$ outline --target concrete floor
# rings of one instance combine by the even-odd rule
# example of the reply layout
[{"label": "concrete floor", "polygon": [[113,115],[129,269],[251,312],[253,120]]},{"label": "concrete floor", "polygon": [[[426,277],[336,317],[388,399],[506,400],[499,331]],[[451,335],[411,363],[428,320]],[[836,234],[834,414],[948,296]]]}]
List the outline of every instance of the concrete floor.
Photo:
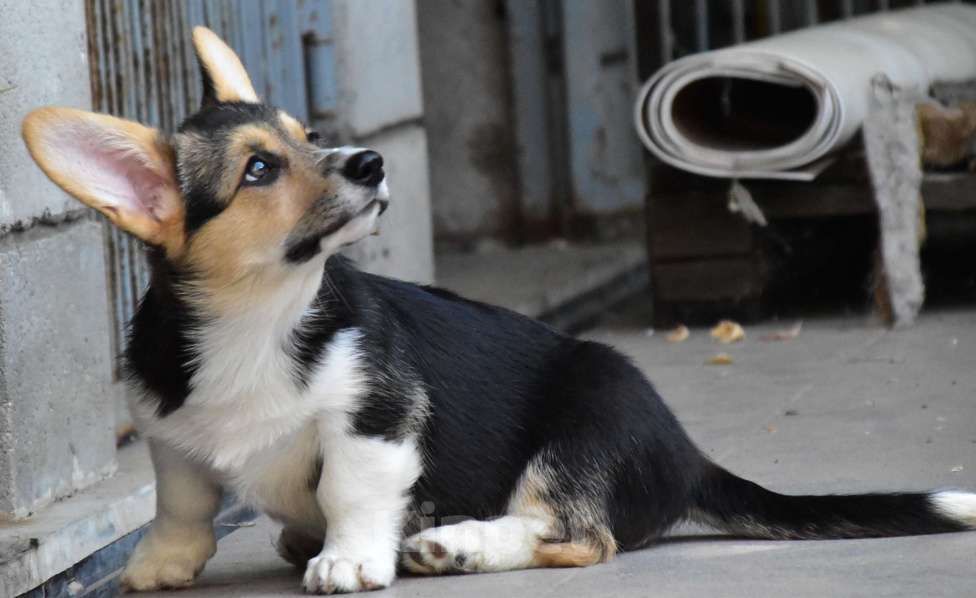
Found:
[{"label": "concrete floor", "polygon": [[499,245],[488,245],[479,251],[467,252],[443,252],[436,255],[437,285],[471,299],[489,302],[529,316],[538,318],[561,308],[579,297],[598,290],[606,295],[608,283],[628,272],[636,270],[646,271],[646,250],[642,240],[625,240],[592,245],[555,242],[510,248]]},{"label": "concrete floor", "polygon": [[[747,340],[727,348],[713,343],[705,330],[694,330],[690,339],[678,345],[667,344],[660,332],[650,335],[630,313],[610,320],[587,336],[613,344],[632,357],[648,373],[702,448],[713,458],[738,473],[782,492],[832,492],[952,487],[976,489],[976,310],[926,314],[911,330],[890,332],[860,318],[807,320],[797,339],[765,343],[760,337],[793,322],[749,328]],[[401,578],[391,588],[371,596],[504,596],[508,598],[547,596],[872,596],[976,596],[976,533],[875,540],[800,542],[751,541],[708,536],[684,528],[658,546],[619,557],[609,564],[584,569],[531,571],[436,578]],[[194,590],[179,593],[180,598],[228,596],[298,595],[300,576],[276,557],[271,544],[276,535],[272,523],[262,520],[225,538]],[[705,361],[723,350],[735,360],[731,366],[705,366]]]}]

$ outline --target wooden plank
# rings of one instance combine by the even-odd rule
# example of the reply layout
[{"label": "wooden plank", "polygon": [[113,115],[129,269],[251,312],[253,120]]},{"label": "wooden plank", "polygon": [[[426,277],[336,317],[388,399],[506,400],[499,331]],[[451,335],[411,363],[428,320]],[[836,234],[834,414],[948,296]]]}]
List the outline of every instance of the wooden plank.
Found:
[{"label": "wooden plank", "polygon": [[748,254],[754,248],[754,237],[749,223],[727,209],[725,197],[712,193],[690,192],[686,194],[657,197],[653,207],[653,215],[648,235],[650,256],[654,261],[699,256],[723,256]]},{"label": "wooden plank", "polygon": [[[773,181],[746,181],[745,184],[768,219],[814,218],[875,213],[876,209],[873,200],[873,191],[869,184],[844,184],[820,182],[800,183]],[[925,173],[921,193],[926,210],[941,211],[956,211],[976,209],[976,175],[967,173]]]},{"label": "wooden plank", "polygon": [[827,185],[816,182],[807,183],[771,182],[744,183],[768,220],[803,218],[818,218],[836,216],[865,214],[875,212],[870,186],[842,185]]},{"label": "wooden plank", "polygon": [[921,191],[924,204],[928,210],[953,211],[976,209],[976,175],[968,173],[929,173],[924,176]]},{"label": "wooden plank", "polygon": [[766,286],[767,272],[761,258],[748,256],[742,257],[711,259],[700,259],[676,262],[653,262],[651,275],[652,287],[658,300],[667,302],[694,301],[718,302],[725,301],[740,301],[761,296]]}]

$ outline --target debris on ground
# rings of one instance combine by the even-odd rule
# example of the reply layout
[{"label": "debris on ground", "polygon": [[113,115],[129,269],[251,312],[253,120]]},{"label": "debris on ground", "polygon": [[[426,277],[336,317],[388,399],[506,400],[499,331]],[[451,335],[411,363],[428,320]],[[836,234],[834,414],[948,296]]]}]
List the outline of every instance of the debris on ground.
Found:
[{"label": "debris on ground", "polygon": [[962,465],[958,465],[951,468],[951,472],[960,472],[964,470],[964,468]]},{"label": "debris on ground", "polygon": [[734,363],[733,359],[729,354],[725,353],[719,353],[706,361],[706,365],[730,365]]},{"label": "debris on ground", "polygon": [[665,340],[670,343],[677,343],[682,342],[690,336],[690,330],[683,324],[676,327],[665,336]]},{"label": "debris on ground", "polygon": [[780,341],[785,341],[792,340],[798,337],[802,329],[803,321],[799,321],[789,328],[778,330],[764,335],[760,337],[760,340],[769,342]]},{"label": "debris on ground", "polygon": [[711,337],[723,344],[729,344],[743,340],[746,335],[742,326],[735,322],[730,320],[721,320],[710,332]]}]

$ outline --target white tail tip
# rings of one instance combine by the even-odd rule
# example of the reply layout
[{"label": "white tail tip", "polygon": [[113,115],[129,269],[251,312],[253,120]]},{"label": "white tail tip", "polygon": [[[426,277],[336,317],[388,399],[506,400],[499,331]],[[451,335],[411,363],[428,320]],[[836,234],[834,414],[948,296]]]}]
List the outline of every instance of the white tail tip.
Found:
[{"label": "white tail tip", "polygon": [[942,491],[933,493],[930,497],[934,509],[943,516],[974,528],[976,528],[976,493],[957,491]]}]

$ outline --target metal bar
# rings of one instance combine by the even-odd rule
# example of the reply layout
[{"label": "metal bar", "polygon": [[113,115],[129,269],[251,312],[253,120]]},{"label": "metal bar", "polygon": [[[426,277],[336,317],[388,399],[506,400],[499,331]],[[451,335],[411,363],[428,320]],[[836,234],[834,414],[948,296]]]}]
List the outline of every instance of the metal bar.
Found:
[{"label": "metal bar", "polygon": [[[326,3],[304,3],[300,8],[299,22],[303,25],[302,38],[304,42],[304,55],[308,93],[307,101],[309,114],[309,122],[313,122],[320,128],[325,126],[330,128],[334,126],[331,122],[338,108],[336,61],[334,44],[332,38],[330,5]],[[541,32],[541,20],[539,26]]]},{"label": "metal bar", "polygon": [[130,28],[125,37],[126,42],[130,42],[126,52],[127,64],[131,70],[122,93],[129,98],[134,107],[126,116],[144,123],[149,122],[148,99],[151,73],[147,72],[145,54],[147,43],[142,20],[141,0],[130,0],[125,2],[129,18],[125,21]]},{"label": "metal bar", "polygon": [[732,8],[733,30],[733,42],[737,44],[741,43],[745,41],[745,11],[744,0],[731,0]]},{"label": "metal bar", "polygon": [[769,35],[774,35],[780,33],[782,26],[781,8],[780,5],[779,0],[766,0]]},{"label": "metal bar", "polygon": [[841,14],[844,19],[851,18],[854,14],[854,7],[853,0],[841,0]]},{"label": "metal bar", "polygon": [[269,20],[267,24],[271,46],[267,51],[271,67],[268,74],[269,81],[276,88],[271,96],[279,99],[275,102],[292,115],[302,121],[308,121],[308,94],[306,76],[304,50],[302,43],[301,26],[293,3],[279,3],[274,14],[277,18],[275,22]]},{"label": "metal bar", "polygon": [[147,115],[147,123],[157,127],[161,127],[162,118],[161,113],[165,104],[162,92],[164,73],[160,65],[161,47],[165,42],[163,37],[164,33],[159,26],[162,22],[155,20],[152,6],[158,3],[149,1],[143,4],[141,8],[141,23],[145,45],[142,54],[142,68],[147,77],[145,110]]},{"label": "metal bar", "polygon": [[179,123],[186,115],[182,107],[183,99],[182,87],[183,83],[179,75],[179,53],[176,39],[180,32],[174,20],[174,16],[178,10],[179,3],[155,3],[162,7],[158,17],[165,29],[164,42],[165,53],[164,60],[166,76],[166,85],[162,86],[165,91],[165,97],[162,127],[168,131],[175,130]]},{"label": "metal bar", "polygon": [[804,4],[804,17],[806,26],[812,26],[818,24],[818,11],[817,0],[806,0]]},{"label": "metal bar", "polygon": [[186,29],[183,33],[180,42],[184,75],[183,82],[188,82],[186,99],[187,103],[187,113],[196,109],[202,102],[202,82],[196,62],[192,45],[189,40],[190,31],[194,25],[202,24],[202,7],[201,0],[194,0],[186,3],[181,3],[182,21]]},{"label": "metal bar", "polygon": [[695,9],[694,13],[695,23],[695,46],[697,51],[702,52],[708,50],[709,46],[708,23],[709,25],[707,0],[695,0]]},{"label": "metal bar", "polygon": [[122,10],[119,2],[110,1],[106,7],[105,16],[106,20],[105,41],[107,53],[107,71],[111,102],[109,106],[110,111],[115,114],[120,114],[122,110],[121,100],[118,96],[119,88],[119,79],[123,76],[119,73],[118,44],[112,42],[118,39],[119,33],[114,16],[117,10]]},{"label": "metal bar", "polygon": [[264,28],[262,15],[263,11],[263,3],[253,2],[246,2],[238,4],[240,11],[238,18],[242,31],[247,31],[248,43],[236,48],[251,78],[253,84],[259,96],[265,99],[268,98],[265,86],[267,67],[267,63],[264,49],[267,45],[265,41],[266,33]]},{"label": "metal bar", "polygon": [[658,6],[660,33],[660,64],[665,64],[671,61],[674,57],[674,38],[672,26],[671,0],[659,0]]}]

